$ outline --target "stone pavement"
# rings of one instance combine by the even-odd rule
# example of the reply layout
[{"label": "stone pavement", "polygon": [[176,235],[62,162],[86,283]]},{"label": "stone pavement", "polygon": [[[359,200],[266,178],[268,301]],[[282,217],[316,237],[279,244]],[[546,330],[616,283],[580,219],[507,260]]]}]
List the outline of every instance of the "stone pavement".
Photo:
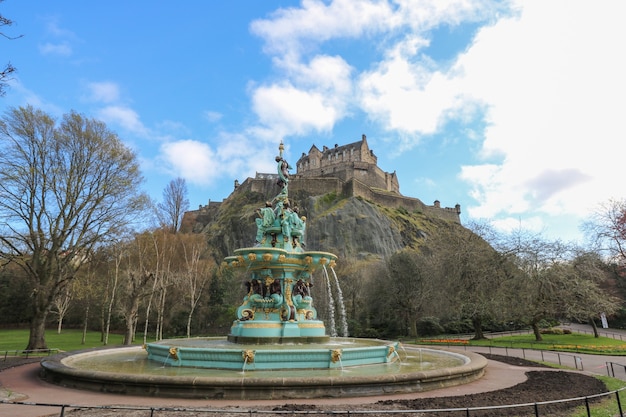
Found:
[{"label": "stone pavement", "polygon": [[[45,382],[38,378],[39,364],[34,363],[13,368],[0,372],[0,399],[42,404],[89,405],[128,405],[152,407],[206,407],[217,408],[235,405],[247,409],[263,406],[290,404],[310,404],[312,400],[227,401],[223,400],[194,400],[118,395],[64,388]],[[418,393],[385,396],[332,399],[314,399],[315,404],[358,404],[371,403],[384,399],[394,399],[453,396],[497,390],[518,384],[526,380],[525,372],[532,368],[511,366],[500,362],[489,361],[485,374],[480,380],[459,386]],[[51,415],[60,415],[61,407],[52,407],[0,404],[0,417],[18,416],[25,417],[37,417]]]}]

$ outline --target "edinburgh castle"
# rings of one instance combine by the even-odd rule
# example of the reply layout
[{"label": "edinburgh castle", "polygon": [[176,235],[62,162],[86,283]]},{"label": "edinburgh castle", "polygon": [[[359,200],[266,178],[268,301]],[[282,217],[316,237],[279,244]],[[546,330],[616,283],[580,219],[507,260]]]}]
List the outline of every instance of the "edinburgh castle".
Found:
[{"label": "edinburgh castle", "polygon": [[[336,144],[332,147],[323,146],[321,150],[313,144],[307,155],[303,153],[296,163],[296,173],[290,173],[289,189],[290,195],[302,190],[310,195],[322,195],[333,193],[347,197],[356,197],[389,207],[424,212],[432,216],[459,223],[461,208],[459,204],[452,207],[441,207],[439,200],[428,206],[418,199],[401,195],[397,174],[384,171],[377,166],[377,158],[368,145],[366,135],[360,141],[340,146]],[[240,184],[236,180],[233,193],[228,198],[241,192],[254,192],[261,193],[271,199],[277,192],[276,181],[278,177],[277,173],[257,173],[254,178],[248,178]],[[205,223],[216,211],[221,203],[210,201],[208,205],[199,207],[199,209],[185,213],[182,224],[182,232],[196,230],[196,222]]]}]

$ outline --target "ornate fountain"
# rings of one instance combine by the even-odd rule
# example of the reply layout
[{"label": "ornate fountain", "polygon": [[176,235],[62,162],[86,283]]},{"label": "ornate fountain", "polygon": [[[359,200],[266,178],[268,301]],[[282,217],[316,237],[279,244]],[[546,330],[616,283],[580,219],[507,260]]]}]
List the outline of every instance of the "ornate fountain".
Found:
[{"label": "ornate fountain", "polygon": [[277,183],[281,191],[262,208],[257,210],[255,247],[236,249],[234,255],[226,257],[223,264],[224,268],[243,269],[251,276],[246,283],[247,292],[237,310],[237,317],[226,340],[241,347],[239,351],[231,346],[217,351],[213,348],[208,350],[195,346],[180,346],[172,347],[170,343],[151,343],[147,345],[150,359],[173,366],[187,366],[232,369],[261,370],[274,369],[323,369],[360,365],[385,363],[398,360],[398,342],[370,341],[366,343],[352,343],[342,347],[330,344],[323,320],[319,320],[311,295],[312,277],[315,272],[321,271],[327,275],[327,269],[335,266],[337,258],[333,253],[305,250],[306,218],[299,215],[297,206],[292,208],[288,194],[290,164],[283,158],[284,147],[281,142],[276,159],[278,176]]},{"label": "ornate fountain", "polygon": [[283,143],[276,158],[280,193],[258,210],[256,242],[253,247],[237,249],[233,255],[225,258],[222,266],[227,269],[244,271],[248,276],[247,289],[227,337],[207,337],[163,340],[143,346],[97,349],[59,354],[42,360],[42,377],[51,382],[69,387],[124,394],[211,399],[245,400],[364,396],[423,391],[470,382],[481,377],[487,364],[485,357],[469,352],[458,352],[399,344],[391,341],[327,336],[324,321],[319,319],[310,291],[314,273],[324,273],[328,279],[327,269],[334,268],[337,258],[333,253],[306,250],[306,219],[299,216],[297,208],[290,205],[288,191],[290,166],[283,158]]}]

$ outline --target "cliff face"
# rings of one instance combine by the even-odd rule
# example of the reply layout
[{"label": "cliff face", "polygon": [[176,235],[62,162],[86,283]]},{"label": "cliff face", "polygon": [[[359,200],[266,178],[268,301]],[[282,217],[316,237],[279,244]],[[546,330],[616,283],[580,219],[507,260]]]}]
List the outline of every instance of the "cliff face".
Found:
[{"label": "cliff face", "polygon": [[[358,197],[346,197],[333,193],[315,196],[301,190],[289,195],[293,206],[298,206],[300,216],[306,216],[306,250],[333,252],[342,258],[361,259],[373,256],[380,258],[385,258],[406,247],[418,247],[423,238],[436,231],[440,227],[462,227],[457,223],[430,216],[428,212],[414,211],[410,212],[402,207],[398,208],[385,207]],[[205,225],[196,225],[195,230],[202,229],[215,251],[216,260],[232,254],[236,248],[253,246],[256,233],[255,210],[263,206],[264,202],[272,199],[274,195],[248,191],[235,193],[222,203],[214,216]]]}]

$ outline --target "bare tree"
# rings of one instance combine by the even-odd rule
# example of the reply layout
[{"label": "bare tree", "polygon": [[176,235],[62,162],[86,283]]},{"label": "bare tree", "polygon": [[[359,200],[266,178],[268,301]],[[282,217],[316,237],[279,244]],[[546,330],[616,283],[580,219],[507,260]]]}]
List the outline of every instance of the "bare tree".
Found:
[{"label": "bare tree", "polygon": [[[0,70],[0,97],[4,96],[6,92],[6,87],[8,82],[11,78],[12,74],[16,71],[15,67],[9,62],[5,66],[4,68]],[[0,27],[11,26],[14,22],[0,14]],[[0,31],[0,36],[12,40],[22,36],[12,37],[5,34],[4,31]],[[4,0],[0,0],[1,4]]]},{"label": "bare tree", "polygon": [[589,233],[589,237],[593,240],[599,249],[607,253],[607,255],[621,262],[626,262],[626,200],[611,200],[602,204],[592,215],[589,221],[584,224],[583,228]]},{"label": "bare tree", "polygon": [[211,270],[215,265],[211,258],[207,258],[207,242],[203,235],[192,235],[188,234],[180,237],[184,262],[182,273],[184,283],[189,304],[189,309],[187,319],[187,337],[191,337],[191,328],[192,318],[200,300],[200,298],[205,287],[209,282],[211,275]]},{"label": "bare tree", "polygon": [[28,278],[31,290],[32,316],[27,349],[46,349],[45,324],[54,299],[73,278],[83,259],[97,246],[119,234],[142,209],[147,199],[138,191],[142,181],[136,156],[105,124],[73,112],[64,116],[57,128],[54,119],[42,111],[29,106],[10,109],[0,120],[0,141],[3,151],[0,155],[0,260],[18,265]]},{"label": "bare tree", "polygon": [[432,258],[431,262],[436,263],[438,296],[438,300],[447,306],[447,315],[471,320],[475,334],[474,339],[484,339],[483,328],[485,321],[499,317],[504,310],[505,298],[504,294],[507,290],[507,282],[512,279],[508,263],[488,243],[482,236],[491,231],[484,225],[471,225],[473,230],[454,225],[450,228],[439,228],[437,233],[427,238],[422,253]]},{"label": "bare tree", "polygon": [[169,183],[163,191],[163,202],[157,205],[157,215],[161,226],[175,233],[179,231],[184,213],[189,209],[189,202],[187,198],[187,188],[185,180],[179,177]]},{"label": "bare tree", "polygon": [[391,300],[396,313],[408,331],[408,336],[413,338],[417,337],[417,323],[423,314],[427,300],[432,297],[432,274],[425,257],[419,255],[415,252],[407,250],[398,252],[390,257],[387,265],[388,273],[388,278],[384,287]]},{"label": "bare tree", "polygon": [[121,265],[126,246],[120,242],[117,242],[111,245],[111,254],[110,258],[112,262],[112,268],[108,268],[106,287],[104,292],[106,299],[106,303],[103,303],[103,306],[101,314],[102,324],[102,341],[105,346],[108,345],[108,341],[110,330],[114,306],[117,301],[116,297],[118,291],[121,273]]},{"label": "bare tree", "polygon": [[64,289],[59,292],[53,301],[53,305],[51,311],[57,315],[57,334],[61,334],[63,321],[70,307],[72,298],[74,297],[73,283],[66,285]]},{"label": "bare tree", "polygon": [[616,299],[602,289],[600,284],[607,277],[597,256],[590,253],[582,253],[574,245],[558,241],[549,241],[521,229],[511,235],[509,252],[515,253],[515,262],[522,274],[513,284],[515,298],[510,301],[516,305],[515,310],[519,320],[531,325],[536,341],[542,340],[540,324],[545,321],[565,318],[569,319],[586,320],[603,312],[611,315],[617,308]]}]

